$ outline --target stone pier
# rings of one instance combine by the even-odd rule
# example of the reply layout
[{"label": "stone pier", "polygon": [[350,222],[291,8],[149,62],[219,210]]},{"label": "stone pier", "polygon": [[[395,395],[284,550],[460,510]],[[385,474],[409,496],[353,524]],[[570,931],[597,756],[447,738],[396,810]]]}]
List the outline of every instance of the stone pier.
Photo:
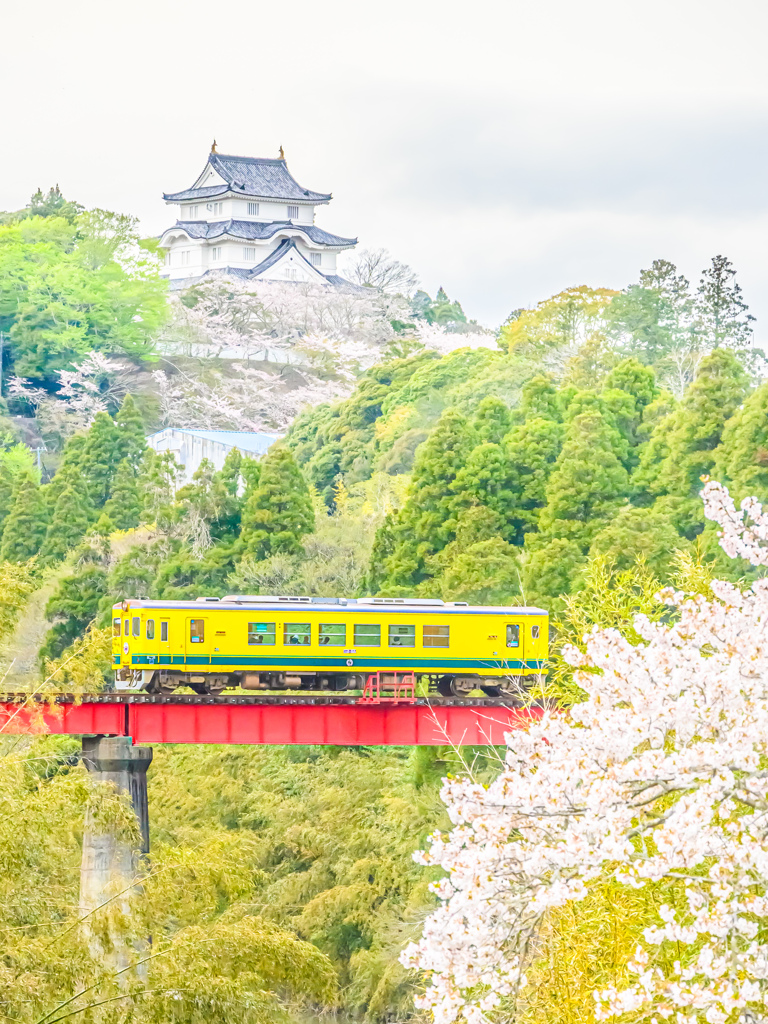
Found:
[{"label": "stone pier", "polygon": [[[127,912],[131,884],[140,879],[142,872],[142,857],[149,853],[149,831],[147,789],[147,770],[152,760],[152,747],[135,747],[129,737],[84,737],[82,742],[84,763],[96,782],[112,782],[117,790],[128,794],[139,822],[141,835],[140,846],[114,834],[95,829],[90,812],[87,819],[83,842],[80,882],[80,897],[81,913],[86,914],[107,903],[109,917]],[[117,962],[123,961],[124,957],[117,955]]]}]

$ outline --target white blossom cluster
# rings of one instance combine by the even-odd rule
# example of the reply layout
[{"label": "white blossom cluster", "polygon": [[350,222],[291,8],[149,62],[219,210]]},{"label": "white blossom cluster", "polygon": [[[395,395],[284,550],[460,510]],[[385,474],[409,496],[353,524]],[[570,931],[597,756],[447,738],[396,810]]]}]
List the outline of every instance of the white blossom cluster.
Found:
[{"label": "white blossom cluster", "polygon": [[[420,1005],[432,1011],[437,1024],[459,1021],[480,1024],[508,1008],[524,985],[539,923],[547,912],[584,898],[592,881],[610,879],[629,888],[674,878],[685,899],[659,908],[658,921],[646,929],[632,961],[630,984],[594,992],[597,1019],[629,1014],[632,1021],[705,1020],[711,1024],[765,1018],[768,988],[768,580],[760,580],[744,591],[720,580],[712,584],[712,598],[667,591],[659,596],[670,608],[669,621],[654,623],[641,614],[634,625],[642,641],[634,647],[616,630],[595,630],[585,637],[585,654],[572,649],[566,654],[588,699],[565,712],[546,711],[525,730],[508,734],[505,769],[487,788],[468,779],[447,780],[442,791],[454,826],[448,834],[435,834],[417,860],[443,868],[447,876],[433,886],[441,903],[426,921],[422,938],[403,953],[402,963],[427,973],[428,987]],[[723,549],[762,566],[767,560],[768,514],[752,499],[737,513],[725,487],[710,482],[703,490],[707,515],[720,525]]]}]

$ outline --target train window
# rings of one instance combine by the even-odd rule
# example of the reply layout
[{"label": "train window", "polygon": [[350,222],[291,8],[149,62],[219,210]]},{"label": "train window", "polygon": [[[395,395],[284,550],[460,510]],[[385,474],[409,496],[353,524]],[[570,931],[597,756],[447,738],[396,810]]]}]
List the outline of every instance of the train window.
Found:
[{"label": "train window", "polygon": [[284,645],[309,645],[311,641],[311,627],[309,623],[284,623]]},{"label": "train window", "polygon": [[369,646],[376,647],[380,646],[380,641],[381,627],[377,624],[354,624],[354,646]]},{"label": "train window", "polygon": [[390,625],[388,632],[388,642],[390,647],[394,646],[405,647],[415,647],[415,625]]},{"label": "train window", "polygon": [[166,642],[168,641],[168,621],[161,621],[161,635],[160,637],[161,641]]},{"label": "train window", "polygon": [[141,633],[141,622],[140,617],[133,617],[132,624],[133,622],[133,637],[140,637]]},{"label": "train window", "polygon": [[124,634],[126,637],[130,636],[130,621],[129,619],[125,619],[124,624]]},{"label": "train window", "polygon": [[276,623],[254,622],[248,623],[248,643],[251,645],[274,645],[276,642]]},{"label": "train window", "polygon": [[423,647],[438,647],[447,648],[449,645],[449,626],[445,625],[425,625],[423,628]]},{"label": "train window", "polygon": [[319,644],[330,646],[345,646],[346,642],[346,627],[344,623],[335,623],[333,624],[321,624],[319,627]]},{"label": "train window", "polygon": [[155,635],[155,624],[154,620],[150,619],[146,621],[146,639],[154,639]]},{"label": "train window", "polygon": [[118,617],[113,620],[113,636],[121,636],[121,621]]},{"label": "train window", "polygon": [[190,619],[190,643],[204,643],[205,619]]},{"label": "train window", "polygon": [[531,630],[531,639],[538,639],[540,634],[540,629],[539,625],[532,625]]},{"label": "train window", "polygon": [[506,646],[510,648],[519,647],[520,628],[519,624],[510,624],[506,626]]}]

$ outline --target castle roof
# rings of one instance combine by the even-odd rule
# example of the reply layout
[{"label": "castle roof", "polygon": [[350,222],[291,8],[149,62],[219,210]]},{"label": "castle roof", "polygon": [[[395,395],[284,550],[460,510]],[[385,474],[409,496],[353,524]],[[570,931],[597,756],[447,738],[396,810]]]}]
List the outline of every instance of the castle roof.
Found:
[{"label": "castle roof", "polygon": [[[273,159],[237,156],[210,152],[206,168],[192,187],[177,193],[164,194],[164,199],[169,202],[209,198],[230,193],[257,198],[323,203],[328,202],[333,194],[322,194],[305,189],[297,183],[288,170],[285,159]],[[211,186],[198,187],[205,175],[208,166],[223,180]]]},{"label": "castle roof", "polygon": [[271,238],[280,231],[290,230],[294,232],[301,232],[316,244],[332,247],[349,247],[357,244],[357,239],[334,235],[314,225],[296,224],[290,221],[256,222],[230,219],[225,221],[214,222],[198,221],[177,221],[174,230],[181,229],[192,239],[213,239],[226,236],[247,240],[263,240]]}]

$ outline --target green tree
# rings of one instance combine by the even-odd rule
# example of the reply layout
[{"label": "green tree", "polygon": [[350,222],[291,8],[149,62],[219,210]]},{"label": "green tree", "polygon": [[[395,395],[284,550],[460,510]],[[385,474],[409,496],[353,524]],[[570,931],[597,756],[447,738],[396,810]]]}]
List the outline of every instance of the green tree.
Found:
[{"label": "green tree", "polygon": [[120,430],[107,412],[98,412],[86,436],[80,461],[80,466],[86,479],[90,497],[96,508],[102,508],[110,493],[113,479],[122,456],[122,441]]},{"label": "green tree", "polygon": [[143,419],[131,395],[127,394],[115,416],[114,422],[119,432],[119,450],[121,459],[127,459],[134,470],[138,469],[144,452],[146,448],[146,433]]},{"label": "green tree", "polygon": [[48,632],[40,652],[41,663],[60,657],[63,651],[82,635],[96,616],[100,605],[107,595],[107,572],[98,554],[87,543],[79,550],[79,561],[73,573],[64,577],[46,605],[45,617],[54,623]]},{"label": "green tree", "polygon": [[474,419],[474,425],[478,440],[499,444],[512,427],[512,419],[510,410],[507,404],[495,396],[488,396],[479,403]]},{"label": "green tree", "polygon": [[314,512],[306,482],[290,451],[282,445],[273,445],[262,461],[258,484],[248,499],[243,511],[241,539],[249,552],[259,560],[279,552],[296,553],[302,551],[301,538],[314,530]]},{"label": "green tree", "polygon": [[703,514],[698,496],[702,476],[711,473],[725,424],[743,400],[746,392],[746,376],[737,358],[729,349],[718,349],[701,361],[695,379],[686,392],[681,403],[670,414],[659,421],[642,453],[638,468],[633,478],[633,485],[641,501],[648,502],[648,496],[662,496],[660,510],[670,514],[677,529],[692,538],[703,526]]},{"label": "green tree", "polygon": [[558,537],[575,541],[586,552],[592,539],[607,519],[614,515],[629,492],[629,476],[620,459],[623,444],[617,430],[596,411],[587,411],[576,416],[568,426],[563,446],[547,485],[547,503],[539,516],[540,531],[548,538]]},{"label": "green tree", "polygon": [[30,472],[26,472],[19,477],[12,507],[5,522],[0,550],[0,561],[22,562],[27,560],[38,553],[46,536],[47,526],[47,511],[40,487]]},{"label": "green tree", "polygon": [[676,266],[665,260],[655,260],[650,269],[641,271],[639,283],[630,286],[614,297],[606,312],[609,335],[637,359],[648,365],[658,365],[673,353],[690,345],[693,335],[692,313],[693,309],[689,283],[683,275],[678,275]]},{"label": "green tree", "polygon": [[142,509],[142,505],[139,493],[137,477],[133,464],[128,458],[124,458],[119,464],[112,483],[110,496],[104,507],[104,511],[114,525],[115,529],[124,530],[133,529],[139,525]]},{"label": "green tree", "polygon": [[715,452],[715,464],[711,473],[716,479],[727,483],[735,500],[739,502],[745,497],[755,495],[763,503],[768,502],[768,382],[763,382],[725,424],[722,433],[722,442]]},{"label": "green tree", "polygon": [[616,517],[595,536],[589,551],[590,558],[600,555],[617,570],[630,570],[641,557],[650,571],[661,580],[668,579],[675,553],[689,547],[688,542],[680,536],[669,517],[653,508],[637,508],[629,506],[620,511]]},{"label": "green tree", "polygon": [[43,543],[40,549],[40,559],[43,564],[49,564],[64,559],[69,551],[81,541],[87,530],[90,522],[89,508],[82,495],[68,485],[60,494]]},{"label": "green tree", "polygon": [[748,308],[742,297],[741,287],[735,281],[735,271],[730,261],[725,256],[719,255],[712,258],[710,266],[704,270],[696,294],[695,311],[697,331],[706,347],[716,349],[723,347],[742,349],[749,345],[752,335],[752,324],[755,318],[747,312]]},{"label": "green tree", "polygon": [[83,451],[86,443],[86,434],[79,433],[69,437],[65,443],[60,464],[52,480],[43,487],[46,504],[52,516],[54,509],[59,496],[67,485],[85,489],[87,485],[82,470]]},{"label": "green tree", "polygon": [[471,502],[458,477],[476,443],[476,433],[463,415],[455,410],[446,410],[431,435],[418,449],[407,500],[399,514],[396,525],[397,541],[385,567],[384,586],[411,586],[417,584],[427,577],[426,560],[444,547],[454,538],[460,512]]},{"label": "green tree", "polygon": [[523,565],[523,596],[526,604],[545,607],[552,613],[562,608],[562,598],[578,589],[580,573],[586,562],[581,546],[572,540],[557,538],[543,542],[537,538],[538,546],[528,552]]},{"label": "green tree", "polygon": [[[9,332],[14,373],[56,384],[56,373],[93,350],[137,356],[152,356],[154,335],[167,317],[166,283],[159,277],[156,259],[142,250],[134,228],[126,240],[120,216],[102,212],[101,218],[83,214],[74,224],[62,216],[34,216],[0,226],[0,328]],[[111,219],[117,233],[124,238],[107,261],[94,260],[94,246],[103,244],[104,221]]]}]

